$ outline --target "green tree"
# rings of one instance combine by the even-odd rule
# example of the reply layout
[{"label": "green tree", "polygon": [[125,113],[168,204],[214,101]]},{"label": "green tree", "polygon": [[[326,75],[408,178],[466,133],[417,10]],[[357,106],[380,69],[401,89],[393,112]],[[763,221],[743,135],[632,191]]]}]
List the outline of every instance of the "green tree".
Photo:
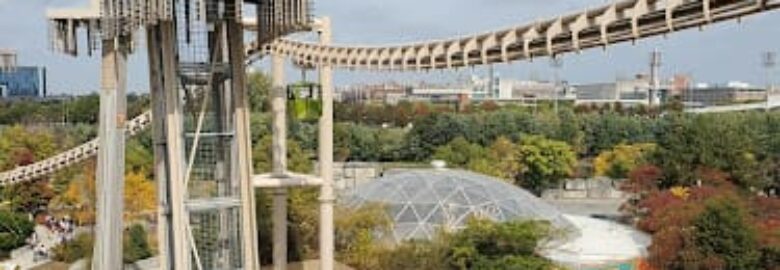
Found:
[{"label": "green tree", "polygon": [[592,114],[583,116],[585,133],[585,139],[586,146],[585,153],[591,155],[595,155],[605,150],[608,150],[619,144],[630,144],[652,142],[654,138],[655,120],[636,116],[623,116],[613,112],[602,114]]},{"label": "green tree", "polygon": [[690,115],[673,115],[664,119],[657,132],[657,148],[653,160],[665,173],[663,187],[669,187],[677,185],[690,186],[695,184],[698,180],[695,173],[699,168],[714,168],[725,172],[732,176],[734,182],[743,188],[762,188],[769,184],[765,179],[756,173],[761,171],[756,149],[756,143],[761,141],[757,133],[756,127],[750,125],[749,115],[736,114]]},{"label": "green tree", "polygon": [[127,264],[131,263],[151,257],[153,255],[148,240],[148,234],[145,228],[139,224],[134,224],[126,231],[123,244],[123,261]]},{"label": "green tree", "polygon": [[[338,260],[357,269],[379,269],[381,262],[380,255],[385,251],[384,247],[377,243],[381,240],[378,236],[391,234],[392,219],[387,215],[385,207],[379,205],[366,205],[359,208],[336,208],[336,247]],[[408,268],[395,268],[398,269],[410,269]]]},{"label": "green tree", "polygon": [[406,159],[413,161],[422,161],[428,159],[438,147],[447,144],[458,137],[466,137],[471,128],[468,125],[461,117],[451,114],[437,113],[423,118],[415,122],[413,128],[409,133],[405,141]]},{"label": "green tree", "polygon": [[149,178],[153,178],[153,170],[152,168],[154,160],[153,150],[151,147],[151,135],[145,132],[145,133],[133,139],[128,140],[126,148],[126,157],[125,155],[126,170],[128,173],[132,172],[142,174]]},{"label": "green tree", "polygon": [[469,162],[468,166],[470,170],[510,181],[516,178],[520,172],[522,167],[518,159],[517,150],[518,152],[518,147],[510,140],[505,137],[498,137],[487,150],[486,157],[479,159],[473,159]]},{"label": "green tree", "polygon": [[449,143],[436,149],[432,158],[438,160],[442,160],[447,162],[449,166],[462,168],[466,168],[472,160],[476,160],[484,158],[486,154],[484,149],[480,146],[469,142],[463,137],[457,137]]},{"label": "green tree", "polygon": [[19,213],[15,213],[7,211],[0,211],[0,257],[7,258],[10,252],[15,249],[24,245],[26,240],[34,231],[34,224],[30,221],[26,215]]},{"label": "green tree", "polygon": [[[292,140],[287,140],[287,160],[288,170],[301,173],[308,173],[312,171],[313,165],[310,159],[310,154],[303,150],[297,142]],[[254,170],[257,172],[272,172],[272,136],[266,136],[260,140],[258,144],[255,144],[253,151],[253,159]]]},{"label": "green tree", "polygon": [[537,194],[541,194],[544,189],[556,186],[562,179],[571,175],[576,164],[576,155],[569,145],[564,142],[550,140],[540,136],[525,136],[519,141],[518,150],[519,161],[523,168],[518,180],[518,184]]},{"label": "green tree", "polygon": [[747,213],[739,206],[739,202],[728,200],[717,200],[709,203],[703,213],[695,219],[694,224],[696,229],[695,234],[695,240],[698,248],[705,256],[721,258],[726,264],[728,269],[758,269],[760,254],[758,247],[755,231],[747,221]]},{"label": "green tree", "polygon": [[271,78],[266,73],[255,72],[251,73],[247,76],[247,83],[249,94],[249,101],[252,112],[265,112],[270,110],[270,93],[272,86],[271,82]]}]

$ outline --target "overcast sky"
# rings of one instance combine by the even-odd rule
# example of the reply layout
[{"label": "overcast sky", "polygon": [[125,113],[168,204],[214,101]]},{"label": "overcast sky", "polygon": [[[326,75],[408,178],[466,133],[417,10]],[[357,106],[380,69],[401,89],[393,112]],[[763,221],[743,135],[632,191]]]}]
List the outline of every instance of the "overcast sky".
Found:
[{"label": "overcast sky", "polygon": [[[704,31],[690,30],[658,38],[643,40],[636,45],[624,44],[610,47],[605,51],[597,49],[584,52],[578,55],[565,55],[562,76],[573,83],[611,81],[617,76],[627,76],[648,70],[649,52],[656,48],[663,52],[663,74],[687,73],[699,82],[722,83],[735,79],[761,85],[765,82],[759,56],[764,51],[780,51],[780,11],[746,18],[741,23],[727,22],[707,27]],[[330,16],[333,22],[334,42],[338,44],[394,44],[422,40],[439,39],[494,30],[508,26],[525,24],[536,20],[549,18],[607,2],[603,0],[315,0],[316,14]],[[0,0],[0,48],[11,48],[18,51],[20,65],[44,65],[48,67],[50,91],[57,94],[78,94],[95,91],[98,87],[99,63],[97,58],[84,56],[74,58],[51,52],[48,43],[45,15],[46,8],[85,6],[88,0]],[[473,74],[485,74],[484,67],[454,71],[440,71],[423,74],[385,74],[338,71],[336,75],[336,85],[393,80],[400,81],[416,81],[421,80],[444,81]],[[531,78],[544,79],[552,77],[548,61],[541,59],[533,63],[523,62],[495,66],[502,77],[525,79]],[[131,57],[129,81],[131,91],[142,92],[148,87],[143,49]],[[267,62],[257,65],[262,70],[267,70]],[[293,80],[298,76],[290,74],[289,79]]]}]

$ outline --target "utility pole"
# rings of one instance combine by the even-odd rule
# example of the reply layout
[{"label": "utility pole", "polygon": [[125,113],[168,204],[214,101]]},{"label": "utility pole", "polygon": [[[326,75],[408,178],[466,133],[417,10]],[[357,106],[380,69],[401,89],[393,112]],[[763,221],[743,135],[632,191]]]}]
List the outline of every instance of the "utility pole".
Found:
[{"label": "utility pole", "polygon": [[777,56],[775,52],[764,52],[762,56],[762,63],[765,70],[765,78],[767,86],[765,92],[766,106],[766,110],[770,110],[770,98],[773,91],[774,93],[774,83],[772,79],[772,74],[777,64]]},{"label": "utility pole", "polygon": [[556,55],[551,58],[550,64],[554,71],[554,82],[553,93],[554,111],[557,116],[558,113],[558,102],[560,87],[561,86],[560,71],[562,68],[564,63],[562,57]]},{"label": "utility pole", "polygon": [[661,52],[656,49],[651,53],[650,69],[651,85],[650,84],[649,98],[648,102],[651,107],[659,105],[660,102],[658,96],[661,88],[660,83],[660,78],[661,56]]}]

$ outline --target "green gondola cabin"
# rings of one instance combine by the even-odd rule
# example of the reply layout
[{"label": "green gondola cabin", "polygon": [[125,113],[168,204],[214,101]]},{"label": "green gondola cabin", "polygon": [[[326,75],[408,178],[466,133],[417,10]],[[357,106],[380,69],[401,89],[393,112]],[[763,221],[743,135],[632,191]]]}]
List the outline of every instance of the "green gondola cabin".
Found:
[{"label": "green gondola cabin", "polygon": [[321,85],[304,81],[293,84],[287,86],[287,102],[288,112],[294,117],[299,120],[306,121],[317,121],[322,114]]}]

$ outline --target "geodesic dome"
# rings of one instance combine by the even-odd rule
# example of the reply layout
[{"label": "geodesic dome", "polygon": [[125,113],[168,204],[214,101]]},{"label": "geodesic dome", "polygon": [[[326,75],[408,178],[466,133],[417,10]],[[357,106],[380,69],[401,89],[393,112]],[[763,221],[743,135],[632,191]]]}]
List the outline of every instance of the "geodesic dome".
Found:
[{"label": "geodesic dome", "polygon": [[393,219],[393,240],[397,242],[413,239],[431,239],[440,229],[455,230],[463,228],[469,217],[476,216],[499,222],[514,220],[540,220],[549,221],[555,228],[568,229],[574,228],[554,206],[548,204],[527,191],[494,178],[466,171],[446,169],[431,169],[429,170],[407,170],[395,173],[389,173],[378,179],[359,186],[345,197],[345,203],[351,207],[358,207],[371,203],[379,204],[387,208],[388,213]]}]

